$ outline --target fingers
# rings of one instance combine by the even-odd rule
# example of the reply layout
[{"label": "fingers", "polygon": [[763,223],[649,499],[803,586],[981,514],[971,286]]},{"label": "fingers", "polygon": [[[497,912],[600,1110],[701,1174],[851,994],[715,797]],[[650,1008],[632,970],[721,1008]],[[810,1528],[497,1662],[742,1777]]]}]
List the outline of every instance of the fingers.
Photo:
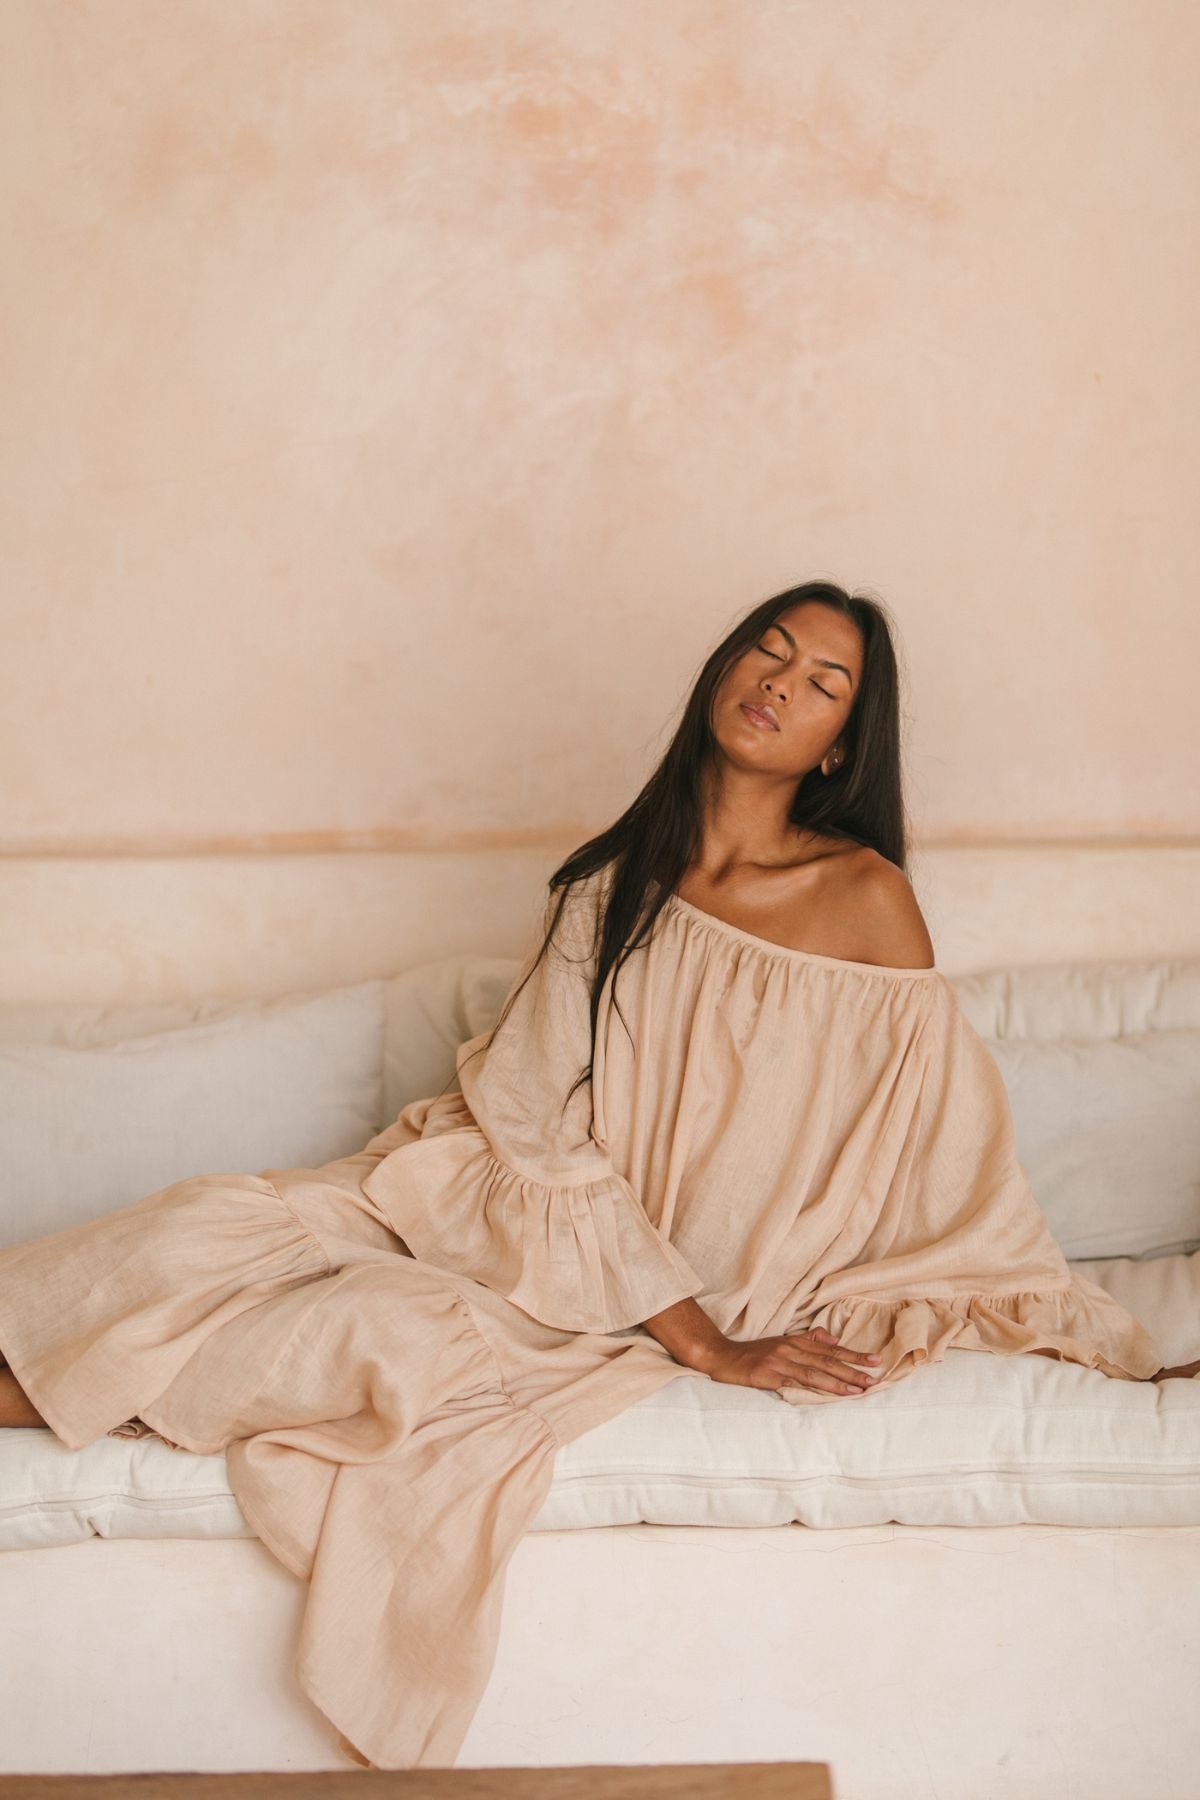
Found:
[{"label": "fingers", "polygon": [[791,1334],[781,1340],[777,1353],[786,1366],[784,1385],[810,1386],[833,1393],[861,1393],[876,1385],[882,1370],[858,1365],[877,1364],[882,1360],[878,1354],[856,1352],[831,1340],[827,1343],[797,1342]]},{"label": "fingers", "polygon": [[838,1393],[862,1393],[868,1391],[877,1384],[878,1378],[877,1374],[861,1374],[832,1366],[793,1364],[786,1369],[781,1378],[783,1385],[796,1385],[816,1387],[826,1391]]},{"label": "fingers", "polygon": [[796,1386],[841,1395],[860,1394],[867,1391],[873,1383],[861,1385],[829,1372],[812,1367],[802,1373],[798,1372],[783,1377],[780,1386]]},{"label": "fingers", "polygon": [[[829,1345],[840,1345],[840,1341],[824,1327],[814,1327],[807,1331],[801,1331],[785,1334],[790,1337],[796,1336],[814,1338],[819,1338]],[[879,1360],[879,1356],[875,1353],[870,1353],[872,1360]]]},{"label": "fingers", "polygon": [[1165,1366],[1147,1379],[1158,1381],[1174,1378],[1193,1379],[1200,1370],[1200,1360],[1189,1364],[1170,1367]]},{"label": "fingers", "polygon": [[859,1370],[849,1361],[810,1352],[808,1359],[787,1359],[793,1364],[784,1380],[788,1384],[811,1386],[834,1393],[860,1393],[869,1391],[878,1384],[884,1372],[878,1369]]},{"label": "fingers", "polygon": [[[853,1364],[878,1364],[882,1359],[880,1354],[857,1351],[842,1345],[821,1327],[809,1333],[786,1333],[782,1343],[789,1349],[803,1349],[812,1354],[831,1356]],[[811,1340],[819,1337],[821,1341],[814,1344]],[[809,1340],[806,1345],[798,1340]]]}]

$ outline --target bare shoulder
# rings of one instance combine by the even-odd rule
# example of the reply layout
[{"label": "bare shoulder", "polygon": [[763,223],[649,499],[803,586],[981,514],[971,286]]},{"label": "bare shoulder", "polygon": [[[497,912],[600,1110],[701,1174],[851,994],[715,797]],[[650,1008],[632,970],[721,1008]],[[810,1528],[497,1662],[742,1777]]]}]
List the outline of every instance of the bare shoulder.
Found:
[{"label": "bare shoulder", "polygon": [[896,968],[927,968],[935,966],[935,949],[911,884],[905,872],[873,849],[863,846],[845,861],[845,905],[852,910],[857,935],[861,934],[864,948],[858,959]]}]

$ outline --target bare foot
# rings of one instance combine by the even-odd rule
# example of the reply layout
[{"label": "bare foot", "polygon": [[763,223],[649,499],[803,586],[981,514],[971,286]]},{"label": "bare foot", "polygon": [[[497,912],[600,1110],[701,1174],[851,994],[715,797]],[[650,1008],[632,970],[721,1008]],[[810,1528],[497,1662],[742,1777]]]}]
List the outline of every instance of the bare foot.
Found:
[{"label": "bare foot", "polygon": [[1165,1367],[1147,1379],[1159,1381],[1171,1378],[1194,1378],[1200,1370],[1200,1359],[1189,1364],[1173,1367]]},{"label": "bare foot", "polygon": [[46,1422],[36,1410],[10,1369],[6,1367],[0,1371],[0,1427],[30,1428],[46,1426]]}]

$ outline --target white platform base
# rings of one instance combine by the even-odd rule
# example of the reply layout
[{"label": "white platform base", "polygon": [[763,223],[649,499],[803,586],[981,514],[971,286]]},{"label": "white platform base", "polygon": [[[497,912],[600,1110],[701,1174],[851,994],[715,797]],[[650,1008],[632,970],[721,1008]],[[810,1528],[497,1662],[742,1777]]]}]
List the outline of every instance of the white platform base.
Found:
[{"label": "white platform base", "polygon": [[[1120,1529],[876,1527],[818,1532],[797,1525],[758,1531],[637,1526],[528,1535],[510,1565],[502,1641],[492,1677],[459,1759],[461,1766],[796,1759],[829,1761],[840,1800],[1189,1800],[1200,1760],[1199,1528]],[[0,1554],[0,1770],[7,1773],[348,1768],[323,1719],[296,1685],[290,1664],[305,1591],[256,1540],[93,1540],[76,1546]]]}]

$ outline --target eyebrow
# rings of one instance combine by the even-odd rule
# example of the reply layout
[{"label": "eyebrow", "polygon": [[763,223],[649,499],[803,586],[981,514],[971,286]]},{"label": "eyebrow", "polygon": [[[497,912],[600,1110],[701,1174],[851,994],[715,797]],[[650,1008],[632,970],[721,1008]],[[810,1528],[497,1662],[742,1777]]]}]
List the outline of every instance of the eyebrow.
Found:
[{"label": "eyebrow", "polygon": [[[818,657],[814,659],[820,666],[840,671],[846,675],[852,688],[854,684],[850,670],[844,665],[830,659]],[[775,629],[781,633],[794,651],[797,647],[796,641],[790,632],[778,622],[773,622],[769,629]]]}]

